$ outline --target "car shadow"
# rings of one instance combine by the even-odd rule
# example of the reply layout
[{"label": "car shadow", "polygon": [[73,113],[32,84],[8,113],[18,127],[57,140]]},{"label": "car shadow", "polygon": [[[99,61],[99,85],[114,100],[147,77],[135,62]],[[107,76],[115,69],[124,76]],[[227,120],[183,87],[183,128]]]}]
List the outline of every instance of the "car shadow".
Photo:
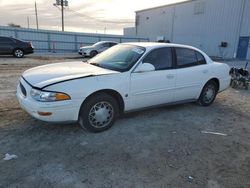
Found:
[{"label": "car shadow", "polygon": [[14,57],[13,55],[0,55],[0,60],[1,58],[8,59],[22,59],[27,57],[25,56],[21,58]]},{"label": "car shadow", "polygon": [[[134,112],[127,113],[120,116],[112,129],[117,131],[125,125],[129,127],[131,122],[135,126],[139,126],[147,121],[154,122],[161,121],[162,124],[166,120],[179,124],[180,123],[183,127],[183,121],[194,122],[197,124],[205,124],[201,121],[204,116],[208,119],[211,119],[211,121],[216,121],[216,119],[223,119],[224,117],[220,117],[223,113],[225,117],[233,117],[234,115],[236,120],[239,117],[248,119],[250,118],[249,114],[242,112],[241,109],[235,108],[233,105],[224,103],[224,100],[218,99],[211,106],[207,107],[203,107],[194,102],[190,103],[174,105],[165,106],[156,108],[152,108]],[[66,134],[78,134],[79,132],[82,134],[90,133],[80,127],[79,123],[49,123],[37,120],[27,115],[27,117],[18,126],[20,128],[33,133],[42,133],[49,134],[47,133]],[[226,121],[231,121],[230,119]]]}]

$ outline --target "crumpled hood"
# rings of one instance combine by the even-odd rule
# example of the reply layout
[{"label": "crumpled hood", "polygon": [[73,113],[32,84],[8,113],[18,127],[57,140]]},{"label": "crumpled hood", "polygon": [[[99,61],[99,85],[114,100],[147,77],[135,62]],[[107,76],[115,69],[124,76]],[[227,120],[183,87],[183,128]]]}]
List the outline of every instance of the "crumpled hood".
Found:
[{"label": "crumpled hood", "polygon": [[81,62],[67,62],[65,63],[58,63],[41,66],[30,69],[24,72],[22,76],[28,83],[35,87],[39,88],[43,88],[47,86],[48,85],[63,81],[68,80],[85,77],[100,75],[116,73],[120,73],[119,72],[106,69],[95,66],[87,63]]}]

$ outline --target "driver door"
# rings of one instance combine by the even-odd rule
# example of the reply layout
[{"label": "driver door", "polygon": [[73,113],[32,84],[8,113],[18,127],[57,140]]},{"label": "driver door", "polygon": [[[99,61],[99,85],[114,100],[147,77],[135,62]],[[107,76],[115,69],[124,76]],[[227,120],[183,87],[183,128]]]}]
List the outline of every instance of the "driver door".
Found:
[{"label": "driver door", "polygon": [[145,58],[142,60],[142,64],[145,63],[150,63],[155,67],[155,71],[145,72],[135,72],[137,71],[131,73],[130,84],[129,110],[138,109],[162,104],[169,103],[173,101],[173,96],[175,87],[176,75],[176,71],[173,67],[172,48],[166,47],[162,48],[155,49],[147,54]]}]

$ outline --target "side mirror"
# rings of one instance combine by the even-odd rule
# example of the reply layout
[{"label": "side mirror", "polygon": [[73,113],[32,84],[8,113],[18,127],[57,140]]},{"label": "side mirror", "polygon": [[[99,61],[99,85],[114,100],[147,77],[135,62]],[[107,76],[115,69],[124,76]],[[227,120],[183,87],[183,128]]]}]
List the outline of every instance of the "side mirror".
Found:
[{"label": "side mirror", "polygon": [[155,71],[155,68],[152,64],[148,63],[143,63],[139,65],[134,72],[137,73],[148,72]]}]

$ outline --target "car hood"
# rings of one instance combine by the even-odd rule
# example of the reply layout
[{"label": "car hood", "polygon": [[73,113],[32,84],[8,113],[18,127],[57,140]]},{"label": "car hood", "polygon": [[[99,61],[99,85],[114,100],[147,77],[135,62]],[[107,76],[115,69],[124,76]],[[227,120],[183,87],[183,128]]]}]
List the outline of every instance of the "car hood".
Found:
[{"label": "car hood", "polygon": [[82,47],[79,49],[84,50],[89,50],[95,48],[92,46],[84,46],[86,47]]},{"label": "car hood", "polygon": [[95,66],[87,63],[81,62],[68,62],[64,63],[58,63],[47,65],[36,67],[28,70],[23,73],[22,77],[30,84],[34,87],[41,88],[41,89],[49,85],[64,81],[92,76],[103,75],[109,74],[120,73],[119,72],[106,69]]}]

